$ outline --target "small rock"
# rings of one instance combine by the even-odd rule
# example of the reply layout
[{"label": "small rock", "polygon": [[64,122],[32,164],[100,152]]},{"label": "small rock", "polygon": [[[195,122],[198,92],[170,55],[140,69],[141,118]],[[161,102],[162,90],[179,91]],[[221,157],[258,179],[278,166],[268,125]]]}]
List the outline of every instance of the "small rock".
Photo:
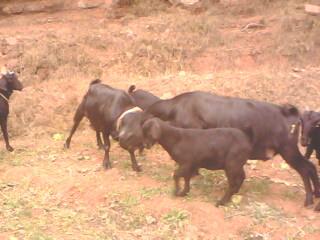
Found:
[{"label": "small rock", "polygon": [[309,4],[305,4],[305,11],[310,14],[315,15],[316,15],[320,14],[320,6]]},{"label": "small rock", "polygon": [[186,76],[186,72],[184,71],[180,71],[179,74],[180,77],[185,77]]},{"label": "small rock", "polygon": [[24,10],[24,6],[21,4],[10,4],[12,5],[8,5],[4,7],[3,7],[2,11],[7,14],[19,14],[23,12]]},{"label": "small rock", "polygon": [[143,234],[143,230],[141,229],[136,229],[134,232],[134,234],[138,236],[142,236]]},{"label": "small rock", "polygon": [[82,0],[78,1],[78,4],[77,4],[79,8],[88,9],[92,8],[96,8],[104,4],[106,2],[102,0]]},{"label": "small rock", "polygon": [[232,203],[236,205],[240,204],[242,200],[243,197],[240,195],[233,195],[232,198]]},{"label": "small rock", "polygon": [[147,225],[148,224],[150,225],[156,223],[157,222],[156,218],[152,217],[154,216],[147,215],[146,218]]},{"label": "small rock", "polygon": [[121,7],[130,6],[132,4],[134,0],[112,0],[112,5],[116,7]]},{"label": "small rock", "polygon": [[200,0],[169,0],[170,3],[174,5],[182,4],[183,5],[190,6],[198,3],[202,1]]},{"label": "small rock", "polygon": [[9,37],[5,39],[8,45],[14,46],[15,45],[19,42],[18,41],[15,37]]}]

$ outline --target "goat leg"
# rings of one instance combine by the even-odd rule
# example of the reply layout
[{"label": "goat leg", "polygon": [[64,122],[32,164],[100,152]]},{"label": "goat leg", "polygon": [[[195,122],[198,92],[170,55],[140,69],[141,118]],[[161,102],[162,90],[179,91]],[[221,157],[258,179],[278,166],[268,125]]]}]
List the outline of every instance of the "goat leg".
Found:
[{"label": "goat leg", "polygon": [[135,151],[129,151],[132,164],[132,169],[137,172],[141,172],[141,168],[137,163],[136,158],[134,152]]},{"label": "goat leg", "polygon": [[222,198],[222,199],[217,202],[216,205],[217,207],[221,205],[225,205],[226,203],[230,201],[230,200],[233,195],[234,194],[238,192],[245,178],[245,173],[242,167],[240,169],[236,169],[232,170],[226,169],[226,175],[228,180],[228,184],[229,186],[225,194]]},{"label": "goat leg", "polygon": [[96,139],[98,147],[98,149],[104,149],[104,145],[102,141],[101,136],[99,131],[96,131]]},{"label": "goat leg", "polygon": [[312,144],[309,144],[307,147],[306,151],[305,156],[306,159],[310,159],[312,153],[314,149],[313,148]]},{"label": "goat leg", "polygon": [[[174,192],[175,196],[179,196],[181,197],[186,196],[186,195],[190,190],[190,180],[193,172],[192,172],[190,167],[188,166],[190,165],[185,165],[181,167],[180,167],[176,170],[175,170],[173,178],[174,178],[175,186],[175,190]],[[179,181],[181,177],[183,177],[185,181],[183,190],[180,192],[180,186]]]},{"label": "goat leg", "polygon": [[111,164],[110,162],[109,155],[110,145],[109,134],[105,132],[103,132],[103,136],[104,144],[105,153],[103,162],[103,166],[106,170],[107,169],[111,168]]},{"label": "goat leg", "polygon": [[14,150],[10,145],[9,143],[9,139],[7,129],[7,117],[2,117],[4,118],[0,118],[1,129],[2,131],[6,146],[6,149],[11,152]]}]

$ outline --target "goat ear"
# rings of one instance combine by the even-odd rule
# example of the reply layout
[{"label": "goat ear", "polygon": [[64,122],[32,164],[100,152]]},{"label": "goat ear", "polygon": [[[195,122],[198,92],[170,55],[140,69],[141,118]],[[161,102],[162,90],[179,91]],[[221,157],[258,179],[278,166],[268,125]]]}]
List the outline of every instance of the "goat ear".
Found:
[{"label": "goat ear", "polygon": [[161,131],[159,123],[156,121],[152,121],[151,124],[149,131],[150,131],[150,134],[154,140],[158,140],[160,137]]},{"label": "goat ear", "polygon": [[131,85],[128,90],[128,93],[132,93],[136,88],[136,86],[135,85]]}]

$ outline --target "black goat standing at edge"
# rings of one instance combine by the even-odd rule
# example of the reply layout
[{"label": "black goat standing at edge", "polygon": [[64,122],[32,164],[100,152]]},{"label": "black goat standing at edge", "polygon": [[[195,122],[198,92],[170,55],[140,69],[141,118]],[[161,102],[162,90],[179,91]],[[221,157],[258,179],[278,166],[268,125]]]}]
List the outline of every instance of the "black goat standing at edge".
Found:
[{"label": "black goat standing at edge", "polygon": [[302,115],[301,119],[302,129],[301,137],[300,142],[302,146],[306,147],[306,151],[305,156],[308,159],[310,159],[312,152],[315,151],[316,153],[316,157],[318,160],[320,166],[320,112],[309,111],[305,111]]},{"label": "black goat standing at edge", "polygon": [[9,99],[12,94],[14,90],[20,91],[24,88],[22,84],[18,79],[17,75],[13,72],[8,72],[6,69],[5,72],[1,73],[2,75],[0,79],[0,120],[1,128],[4,140],[6,145],[6,149],[11,152],[15,149],[11,146],[9,142],[9,138],[7,128],[7,123],[9,112]]}]

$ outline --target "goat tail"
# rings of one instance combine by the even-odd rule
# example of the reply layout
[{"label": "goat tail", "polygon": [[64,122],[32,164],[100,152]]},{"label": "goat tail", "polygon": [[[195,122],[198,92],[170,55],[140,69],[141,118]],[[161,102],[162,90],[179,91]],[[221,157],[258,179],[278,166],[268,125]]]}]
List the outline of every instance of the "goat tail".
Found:
[{"label": "goat tail", "polygon": [[128,93],[132,93],[136,88],[136,86],[135,85],[131,85],[128,90]]},{"label": "goat tail", "polygon": [[91,81],[90,85],[101,83],[101,80],[100,79],[96,79],[92,81]]}]

